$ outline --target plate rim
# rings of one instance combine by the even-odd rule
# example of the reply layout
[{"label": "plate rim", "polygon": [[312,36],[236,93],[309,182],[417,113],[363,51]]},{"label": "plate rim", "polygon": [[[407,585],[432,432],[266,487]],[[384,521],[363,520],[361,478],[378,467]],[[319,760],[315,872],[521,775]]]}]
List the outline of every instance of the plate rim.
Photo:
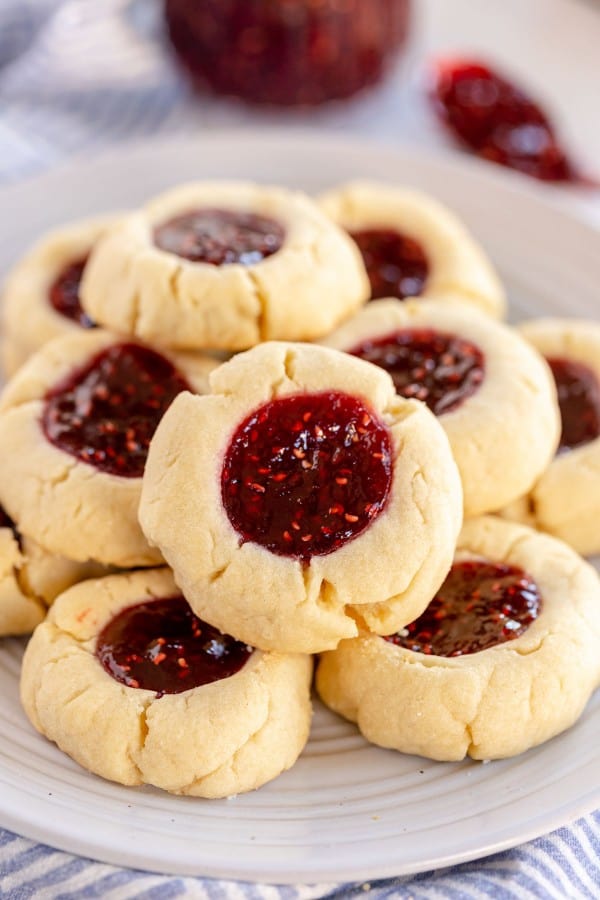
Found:
[{"label": "plate rim", "polygon": [[318,144],[328,152],[332,150],[385,153],[395,156],[417,159],[425,164],[459,171],[469,177],[479,177],[500,187],[537,199],[544,205],[550,205],[577,222],[600,232],[600,225],[593,220],[581,223],[581,217],[565,204],[580,199],[589,200],[590,196],[600,196],[599,190],[575,185],[539,181],[518,171],[488,161],[455,147],[422,146],[416,142],[397,140],[389,136],[366,137],[346,131],[324,133],[316,126],[290,124],[286,126],[267,124],[257,127],[251,124],[212,127],[209,132],[157,136],[150,142],[147,137],[127,138],[100,148],[95,145],[91,151],[84,148],[65,156],[45,169],[26,174],[13,180],[0,181],[0,195],[71,175],[73,171],[116,161],[124,155],[154,155],[179,146],[204,148],[212,144],[235,143],[241,140],[251,143],[269,144],[280,143],[296,147],[300,144]]}]

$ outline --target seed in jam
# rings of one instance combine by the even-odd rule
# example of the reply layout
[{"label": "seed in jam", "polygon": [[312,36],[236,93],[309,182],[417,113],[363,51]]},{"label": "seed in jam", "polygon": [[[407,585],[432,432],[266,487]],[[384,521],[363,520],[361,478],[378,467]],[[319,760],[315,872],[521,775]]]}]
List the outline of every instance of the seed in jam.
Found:
[{"label": "seed in jam", "polygon": [[553,126],[546,114],[524,91],[480,62],[467,60],[451,61],[439,63],[434,90],[434,102],[441,118],[457,138],[477,155],[544,181],[563,182],[584,181],[560,145]]},{"label": "seed in jam", "polygon": [[548,361],[556,383],[562,424],[559,451],[569,450],[592,441],[600,435],[600,383],[594,371],[584,364],[571,360],[560,358],[549,358]]},{"label": "seed in jam", "polygon": [[179,693],[229,677],[240,670],[253,652],[253,648],[216,629],[195,616],[183,596],[168,598],[154,599],[126,608],[110,620],[98,636],[96,647],[96,655],[106,671],[117,681],[127,686],[156,692],[157,696]]},{"label": "seed in jam", "polygon": [[103,350],[53,388],[46,394],[42,418],[42,426],[47,439],[62,450],[104,472],[125,477],[142,477],[150,442],[160,420],[177,394],[191,387],[168,359],[150,348],[137,344],[125,343],[113,345]]},{"label": "seed in jam", "polygon": [[453,657],[475,653],[517,638],[524,633],[541,612],[542,600],[536,583],[520,568],[505,564],[474,561],[465,561],[453,565],[441,588],[422,615],[400,632],[386,637],[387,641],[415,652],[431,655]]},{"label": "seed in jam", "polygon": [[420,244],[412,238],[390,229],[381,228],[350,232],[350,236],[357,244],[361,252],[371,285],[371,300],[389,297],[404,299],[422,294],[429,272],[428,260]]},{"label": "seed in jam", "polygon": [[392,476],[392,447],[388,430],[365,404],[356,398],[339,392],[300,394],[271,401],[255,411],[239,425],[228,447],[221,475],[223,505],[233,526],[245,541],[252,541],[279,555],[294,557],[307,561],[313,556],[328,554],[363,532],[384,508],[389,493]]},{"label": "seed in jam", "polygon": [[485,366],[483,353],[476,345],[460,337],[427,329],[406,329],[372,340],[367,340],[348,352],[385,369],[391,376],[398,395],[423,401],[435,415],[441,415],[455,409],[478,390],[485,378]]},{"label": "seed in jam", "polygon": [[53,308],[60,314],[86,329],[96,327],[93,322],[81,307],[79,295],[80,284],[87,261],[87,257],[69,263],[64,267],[50,287],[48,295],[49,301]]},{"label": "seed in jam", "polygon": [[156,227],[154,231],[154,243],[160,249],[194,262],[201,262],[217,266],[237,263],[246,266],[254,265],[277,252],[282,246],[285,236],[284,228],[275,220],[265,216],[239,211],[215,209],[200,209],[190,211],[169,220]]}]

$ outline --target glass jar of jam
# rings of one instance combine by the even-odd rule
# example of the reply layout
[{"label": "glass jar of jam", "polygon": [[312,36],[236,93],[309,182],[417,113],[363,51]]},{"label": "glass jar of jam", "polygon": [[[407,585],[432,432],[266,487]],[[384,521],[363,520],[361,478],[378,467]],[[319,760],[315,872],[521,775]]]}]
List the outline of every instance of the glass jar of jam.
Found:
[{"label": "glass jar of jam", "polygon": [[171,43],[197,87],[257,103],[290,106],[318,104],[329,100],[345,98],[378,81],[407,40],[410,17],[410,0],[165,0],[165,15]]}]

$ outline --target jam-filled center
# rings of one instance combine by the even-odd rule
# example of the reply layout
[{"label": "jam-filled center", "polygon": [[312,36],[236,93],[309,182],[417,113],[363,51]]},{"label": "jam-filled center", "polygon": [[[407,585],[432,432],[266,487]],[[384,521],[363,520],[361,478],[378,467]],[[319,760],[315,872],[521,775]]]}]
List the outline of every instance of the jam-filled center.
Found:
[{"label": "jam-filled center", "polygon": [[230,264],[253,265],[277,252],[282,246],[286,232],[280,223],[269,217],[247,212],[217,209],[196,209],[177,216],[157,226],[154,231],[154,243],[160,249],[191,261],[207,263],[217,266]]},{"label": "jam-filled center", "polygon": [[442,586],[423,614],[402,631],[384,638],[397,645],[423,654],[451,657],[474,653],[514,639],[523,634],[541,612],[542,600],[536,583],[520,568],[505,564],[475,561],[466,561],[454,564]]},{"label": "jam-filled center", "polygon": [[439,66],[434,92],[435,101],[441,117],[460,140],[478,155],[545,181],[578,181],[579,176],[558,141],[551,122],[541,108],[519,88],[486,66],[475,61],[460,61],[443,63]]},{"label": "jam-filled center", "polygon": [[388,297],[403,299],[419,295],[423,292],[429,271],[429,265],[426,255],[418,242],[410,237],[390,229],[368,229],[349,233],[360,249],[370,282],[372,300]]},{"label": "jam-filled center", "polygon": [[277,554],[305,559],[331,552],[362,532],[384,508],[392,480],[392,447],[388,430],[366,405],[355,397],[337,391],[317,394],[300,394],[271,401],[254,412],[239,425],[228,447],[222,470],[222,500],[230,521],[243,540],[257,543]]},{"label": "jam-filled center", "polygon": [[142,477],[150,442],[161,418],[176,395],[183,390],[190,390],[188,383],[168,359],[150,348],[137,344],[125,343],[111,346],[103,350],[53,388],[46,394],[42,417],[42,426],[47,439],[62,450],[104,472],[125,477]]},{"label": "jam-filled center", "polygon": [[483,353],[475,344],[458,336],[439,332],[429,329],[406,329],[372,340],[368,340],[353,348],[349,352],[386,370],[392,377],[397,393],[406,398],[415,398],[425,402],[433,414],[440,415],[452,411],[478,390],[485,378],[485,365]]},{"label": "jam-filled center", "polygon": [[548,361],[556,383],[562,424],[559,451],[568,450],[590,442],[600,435],[600,383],[594,371],[582,363],[562,358],[549,358]]},{"label": "jam-filled center", "polygon": [[109,621],[97,638],[96,655],[107,672],[116,680],[129,687],[155,691],[159,696],[178,693],[229,677],[239,671],[249,658],[254,649],[196,618],[183,596],[155,599],[126,608]]},{"label": "jam-filled center", "polygon": [[51,305],[57,312],[84,328],[94,328],[94,323],[84,311],[80,303],[79,290],[84,271],[87,261],[87,257],[68,263],[59,273],[50,287],[48,293],[48,298]]}]

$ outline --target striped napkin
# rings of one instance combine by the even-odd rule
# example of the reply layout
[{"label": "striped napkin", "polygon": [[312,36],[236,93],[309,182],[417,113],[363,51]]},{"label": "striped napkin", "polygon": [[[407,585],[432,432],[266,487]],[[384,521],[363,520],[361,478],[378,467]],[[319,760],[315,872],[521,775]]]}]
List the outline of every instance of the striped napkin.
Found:
[{"label": "striped napkin", "polygon": [[[196,105],[170,63],[159,27],[159,6],[152,0],[0,0],[0,180],[6,183],[40,171],[69,156],[136,137],[195,133],[203,127],[244,122],[249,114],[211,101]],[[259,900],[307,900],[318,897],[390,897],[423,900],[494,897],[503,900],[583,898],[600,898],[600,812],[596,813],[548,836],[480,861],[414,876],[363,883],[281,887],[196,878],[167,877],[110,866],[61,852],[0,829],[0,898],[104,898],[122,900],[137,898],[234,898],[250,896]],[[110,67],[106,63],[106,47],[110,47]]]}]

